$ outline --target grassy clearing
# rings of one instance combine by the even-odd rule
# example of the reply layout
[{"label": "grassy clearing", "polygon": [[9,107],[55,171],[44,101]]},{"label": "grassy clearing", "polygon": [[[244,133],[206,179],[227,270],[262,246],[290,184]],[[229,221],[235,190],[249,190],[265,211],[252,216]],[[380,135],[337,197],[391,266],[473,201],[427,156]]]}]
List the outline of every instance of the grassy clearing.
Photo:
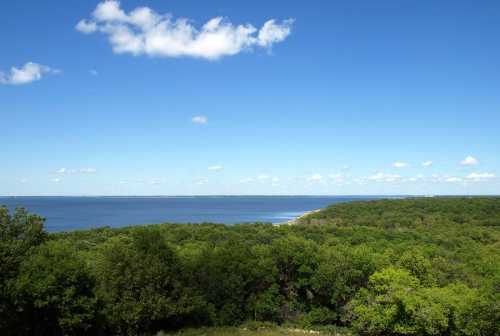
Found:
[{"label": "grassy clearing", "polygon": [[267,326],[265,327],[254,328],[242,327],[220,327],[206,328],[188,329],[172,333],[159,333],[158,336],[285,336],[283,335],[292,336],[301,336],[305,335],[324,336],[346,336],[350,335],[349,333],[327,332],[321,332],[313,330],[307,330],[291,328],[287,328],[274,326]]}]

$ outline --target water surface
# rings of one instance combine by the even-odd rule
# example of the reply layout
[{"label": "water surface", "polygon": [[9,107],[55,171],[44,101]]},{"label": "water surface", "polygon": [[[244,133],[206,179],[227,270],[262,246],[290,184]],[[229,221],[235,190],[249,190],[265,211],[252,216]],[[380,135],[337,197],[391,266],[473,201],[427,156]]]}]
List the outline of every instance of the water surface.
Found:
[{"label": "water surface", "polygon": [[376,196],[224,196],[194,196],[190,197],[0,197],[0,205],[5,205],[11,210],[17,207],[25,207],[29,211],[40,215],[46,218],[46,227],[48,231],[63,231],[92,228],[104,226],[116,227],[132,225],[168,222],[177,223],[194,223],[209,222],[231,224],[249,222],[267,222],[276,223],[285,222],[311,210],[322,208],[334,203],[381,198]]}]

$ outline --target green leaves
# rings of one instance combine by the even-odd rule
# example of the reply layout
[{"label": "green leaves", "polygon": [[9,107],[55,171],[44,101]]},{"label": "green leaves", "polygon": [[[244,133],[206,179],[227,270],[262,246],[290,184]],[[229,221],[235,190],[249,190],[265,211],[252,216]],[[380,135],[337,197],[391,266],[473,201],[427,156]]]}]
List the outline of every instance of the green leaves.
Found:
[{"label": "green leaves", "polygon": [[0,331],[1,335],[148,334],[189,326],[238,324],[252,320],[307,326],[336,324],[364,335],[464,335],[497,336],[500,320],[500,236],[496,224],[500,214],[500,198],[437,198],[397,200],[340,204],[312,215],[321,219],[322,225],[277,226],[261,224],[228,226],[211,224],[189,225],[168,224],[114,229],[109,228],[47,235],[43,230],[43,219],[21,209],[10,215],[6,208],[0,208]]},{"label": "green leaves", "polygon": [[176,316],[186,314],[199,307],[190,307],[190,301],[196,303],[196,297],[193,301],[185,297],[184,289],[179,275],[180,269],[179,261],[170,247],[155,229],[139,228],[134,230],[130,236],[117,236],[110,239],[101,247],[98,256],[95,271],[97,282],[96,292],[99,298],[103,303],[103,312],[113,329],[124,334],[135,334],[142,330],[150,330],[155,323],[165,322]]},{"label": "green leaves", "polygon": [[19,275],[14,285],[17,304],[21,306],[23,310],[32,314],[31,328],[39,332],[55,334],[72,334],[81,333],[91,329],[95,319],[97,301],[94,295],[93,290],[95,285],[83,258],[79,256],[77,251],[67,241],[51,241],[39,247],[22,263]]},{"label": "green leaves", "polygon": [[454,284],[444,287],[424,287],[418,279],[405,270],[394,268],[388,268],[373,274],[370,278],[368,288],[361,290],[349,304],[349,317],[353,325],[359,332],[374,335],[399,334],[406,335],[441,335],[445,334],[460,335],[493,335],[489,317],[482,315],[487,299],[476,290],[470,288],[463,284]]}]

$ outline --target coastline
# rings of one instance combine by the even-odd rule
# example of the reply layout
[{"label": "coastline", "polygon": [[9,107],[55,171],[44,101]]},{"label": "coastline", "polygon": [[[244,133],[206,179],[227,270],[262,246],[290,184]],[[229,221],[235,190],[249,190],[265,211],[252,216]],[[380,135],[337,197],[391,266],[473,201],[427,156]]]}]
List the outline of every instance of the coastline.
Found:
[{"label": "coastline", "polygon": [[285,222],[279,223],[273,224],[277,226],[286,225],[294,225],[299,224],[300,221],[304,218],[312,214],[319,212],[323,210],[321,207],[320,209],[316,209],[308,211],[307,211],[301,215],[294,218]]}]

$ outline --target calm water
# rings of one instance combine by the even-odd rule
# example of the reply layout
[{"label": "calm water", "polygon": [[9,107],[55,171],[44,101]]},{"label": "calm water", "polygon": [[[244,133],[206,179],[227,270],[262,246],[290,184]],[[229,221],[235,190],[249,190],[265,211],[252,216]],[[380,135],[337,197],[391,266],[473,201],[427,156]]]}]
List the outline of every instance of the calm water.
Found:
[{"label": "calm water", "polygon": [[46,218],[46,227],[48,231],[62,231],[92,228],[103,226],[117,227],[131,225],[168,222],[183,223],[190,223],[211,222],[229,224],[249,222],[266,222],[279,223],[292,219],[308,211],[324,207],[331,204],[355,200],[375,199],[381,197],[312,196],[195,196],[193,197],[0,197],[0,205],[6,205],[10,209],[21,206],[27,208],[30,212],[38,214]]}]

